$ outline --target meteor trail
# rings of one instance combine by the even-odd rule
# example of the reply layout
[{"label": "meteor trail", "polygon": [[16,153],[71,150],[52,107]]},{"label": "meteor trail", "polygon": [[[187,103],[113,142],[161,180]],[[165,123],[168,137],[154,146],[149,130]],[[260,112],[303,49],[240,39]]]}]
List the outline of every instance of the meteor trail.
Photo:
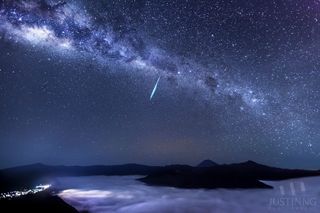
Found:
[{"label": "meteor trail", "polygon": [[157,89],[157,86],[159,82],[160,78],[161,77],[159,77],[154,87],[150,96],[150,101],[152,99]]}]

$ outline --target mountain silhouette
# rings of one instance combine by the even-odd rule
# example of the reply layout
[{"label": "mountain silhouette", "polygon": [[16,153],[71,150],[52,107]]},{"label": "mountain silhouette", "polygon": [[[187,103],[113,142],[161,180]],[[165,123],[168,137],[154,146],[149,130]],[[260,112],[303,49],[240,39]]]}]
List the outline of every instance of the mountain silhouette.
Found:
[{"label": "mountain silhouette", "polygon": [[91,166],[52,166],[41,164],[35,164],[16,167],[0,170],[0,192],[4,192],[33,187],[39,184],[52,182],[57,177],[69,176],[120,175],[141,175],[145,177],[138,179],[138,180],[150,185],[154,185],[171,186],[183,188],[271,188],[259,180],[281,180],[302,177],[320,175],[319,171],[310,170],[288,169],[277,168],[257,163],[253,161],[249,161],[231,164],[217,164],[210,160],[204,160],[196,167],[185,165],[151,166],[135,164],[113,165],[105,166],[101,165]]},{"label": "mountain silhouette", "polygon": [[206,167],[216,166],[220,165],[216,163],[209,159],[207,159],[203,161],[196,166],[199,167]]},{"label": "mountain silhouette", "polygon": [[218,188],[273,188],[259,180],[282,180],[294,178],[320,175],[320,171],[292,169],[285,169],[268,166],[251,161],[245,161],[247,162],[229,164],[201,167],[202,166],[194,167],[171,167],[169,166],[159,172],[151,174],[138,180],[150,185],[171,186],[181,188],[205,188],[209,189]]}]

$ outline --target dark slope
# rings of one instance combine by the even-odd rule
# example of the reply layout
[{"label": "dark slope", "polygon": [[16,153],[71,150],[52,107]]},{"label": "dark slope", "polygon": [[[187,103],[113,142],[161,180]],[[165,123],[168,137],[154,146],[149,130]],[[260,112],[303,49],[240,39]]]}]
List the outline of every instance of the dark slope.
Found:
[{"label": "dark slope", "polygon": [[12,199],[9,200],[5,199],[0,200],[0,212],[18,212],[43,213],[47,212],[66,213],[77,213],[78,211],[64,202],[62,199],[57,196],[53,196],[46,192],[42,192],[36,194],[28,195]]}]

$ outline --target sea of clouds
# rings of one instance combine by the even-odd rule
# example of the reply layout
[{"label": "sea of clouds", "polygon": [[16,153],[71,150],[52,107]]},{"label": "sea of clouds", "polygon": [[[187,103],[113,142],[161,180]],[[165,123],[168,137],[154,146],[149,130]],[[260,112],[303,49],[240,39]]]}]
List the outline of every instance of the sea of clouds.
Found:
[{"label": "sea of clouds", "polygon": [[268,181],[267,184],[272,185],[274,189],[229,190],[223,189],[208,190],[200,189],[179,189],[171,187],[156,187],[148,186],[136,180],[137,176],[92,176],[90,177],[65,177],[56,179],[54,185],[60,191],[58,194],[63,200],[80,211],[86,211],[94,213],[122,212],[129,213],[189,213],[224,212],[228,213],[235,212],[257,212],[261,213],[266,212],[279,212],[283,213],[300,212],[309,212],[314,213],[319,212],[320,192],[320,177],[304,178],[273,182]]}]

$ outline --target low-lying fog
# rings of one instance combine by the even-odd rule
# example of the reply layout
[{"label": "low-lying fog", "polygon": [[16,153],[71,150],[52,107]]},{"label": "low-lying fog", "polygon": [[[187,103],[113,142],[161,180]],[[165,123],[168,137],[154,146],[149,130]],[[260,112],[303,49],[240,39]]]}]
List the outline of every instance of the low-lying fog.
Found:
[{"label": "low-lying fog", "polygon": [[218,189],[214,190],[192,189],[180,189],[169,187],[152,187],[135,180],[139,176],[93,176],[89,177],[70,177],[58,178],[53,186],[61,189],[59,196],[65,201],[80,211],[88,211],[94,213],[118,212],[131,213],[144,213],[148,212],[157,213],[181,212],[185,213],[198,212],[202,213],[209,212],[224,212],[228,213],[233,212],[242,212],[246,213],[253,212],[280,212],[282,213],[303,212],[319,213],[320,191],[320,177],[304,178],[273,182],[264,182],[275,187],[272,189],[234,190]]}]

